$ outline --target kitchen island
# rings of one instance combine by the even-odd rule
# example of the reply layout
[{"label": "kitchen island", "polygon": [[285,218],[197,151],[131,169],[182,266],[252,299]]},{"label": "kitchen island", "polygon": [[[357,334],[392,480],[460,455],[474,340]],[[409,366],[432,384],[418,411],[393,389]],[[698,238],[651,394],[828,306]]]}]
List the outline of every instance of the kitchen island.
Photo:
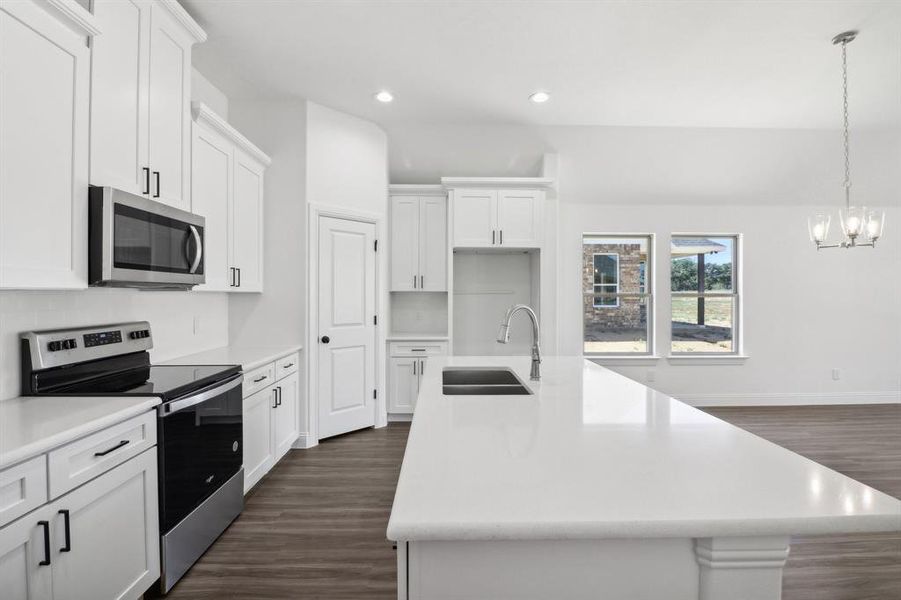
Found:
[{"label": "kitchen island", "polygon": [[[398,548],[398,599],[403,600],[485,599],[776,600],[781,597],[781,578],[792,535],[901,531],[901,504],[898,500],[625,377],[577,357],[545,357],[540,382],[529,381],[529,357],[464,357],[430,358],[430,368],[423,378],[387,532]],[[528,395],[443,395],[442,371],[461,367],[510,368],[532,393]]]}]

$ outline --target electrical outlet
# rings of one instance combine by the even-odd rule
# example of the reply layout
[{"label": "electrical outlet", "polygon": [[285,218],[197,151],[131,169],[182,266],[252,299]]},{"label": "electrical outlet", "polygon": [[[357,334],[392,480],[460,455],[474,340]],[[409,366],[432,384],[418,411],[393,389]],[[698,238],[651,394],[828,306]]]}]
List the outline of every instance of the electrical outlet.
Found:
[{"label": "electrical outlet", "polygon": [[832,380],[837,381],[841,379],[841,373],[840,369],[836,368],[832,369]]},{"label": "electrical outlet", "polygon": [[199,315],[195,315],[193,319],[193,333],[196,335],[200,333],[201,327],[201,318]]}]

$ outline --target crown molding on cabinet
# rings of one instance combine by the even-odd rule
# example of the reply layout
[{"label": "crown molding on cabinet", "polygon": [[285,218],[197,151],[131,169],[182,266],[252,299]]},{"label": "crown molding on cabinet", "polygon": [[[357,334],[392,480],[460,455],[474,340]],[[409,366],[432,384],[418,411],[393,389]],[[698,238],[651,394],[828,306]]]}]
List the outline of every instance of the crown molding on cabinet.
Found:
[{"label": "crown molding on cabinet", "polygon": [[51,7],[67,20],[72,25],[88,36],[96,36],[102,33],[98,20],[87,10],[74,0],[47,0],[47,5]]},{"label": "crown molding on cabinet", "polygon": [[192,37],[196,43],[201,43],[207,40],[207,34],[203,29],[176,0],[158,0],[158,3],[169,11],[172,16],[185,28]]},{"label": "crown molding on cabinet", "polygon": [[487,188],[517,188],[540,189],[550,188],[556,183],[554,179],[543,177],[442,177],[441,182],[444,188],[472,187]]},{"label": "crown molding on cabinet", "polygon": [[445,186],[439,184],[389,184],[388,189],[390,195],[408,195],[421,196],[425,195],[446,196]]},{"label": "crown molding on cabinet", "polygon": [[267,167],[271,164],[271,158],[265,153],[229,124],[209,107],[205,104],[201,102],[192,102],[192,111],[195,121],[205,125],[216,131],[238,146],[240,149],[248,154],[263,165]]}]

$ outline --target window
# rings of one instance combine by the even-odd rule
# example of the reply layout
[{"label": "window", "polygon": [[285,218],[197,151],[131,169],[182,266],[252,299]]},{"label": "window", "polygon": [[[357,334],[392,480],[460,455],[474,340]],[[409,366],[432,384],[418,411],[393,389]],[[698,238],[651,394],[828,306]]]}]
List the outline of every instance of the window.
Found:
[{"label": "window", "polygon": [[738,350],[739,281],[736,275],[739,246],[739,237],[734,235],[673,235],[671,243],[671,277],[672,307],[671,322],[672,332],[671,353],[676,354],[736,354]]},{"label": "window", "polygon": [[652,239],[651,235],[624,235],[584,234],[583,240],[583,352],[587,355],[616,355],[651,354],[651,341],[653,305],[650,290],[651,273]]},{"label": "window", "polygon": [[619,307],[619,299],[615,296],[619,291],[619,255],[614,253],[595,253],[593,258],[594,268],[594,292],[601,295],[595,296],[594,303],[595,307]]}]

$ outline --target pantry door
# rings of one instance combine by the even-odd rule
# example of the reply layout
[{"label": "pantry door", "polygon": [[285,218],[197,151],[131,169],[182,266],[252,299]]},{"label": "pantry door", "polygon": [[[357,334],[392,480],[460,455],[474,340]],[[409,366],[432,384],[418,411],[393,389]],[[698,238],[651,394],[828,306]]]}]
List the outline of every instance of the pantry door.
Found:
[{"label": "pantry door", "polygon": [[376,329],[375,324],[376,294],[376,255],[375,250],[376,226],[372,223],[322,216],[319,222],[318,306],[318,365],[319,439],[373,426],[375,422]]}]

